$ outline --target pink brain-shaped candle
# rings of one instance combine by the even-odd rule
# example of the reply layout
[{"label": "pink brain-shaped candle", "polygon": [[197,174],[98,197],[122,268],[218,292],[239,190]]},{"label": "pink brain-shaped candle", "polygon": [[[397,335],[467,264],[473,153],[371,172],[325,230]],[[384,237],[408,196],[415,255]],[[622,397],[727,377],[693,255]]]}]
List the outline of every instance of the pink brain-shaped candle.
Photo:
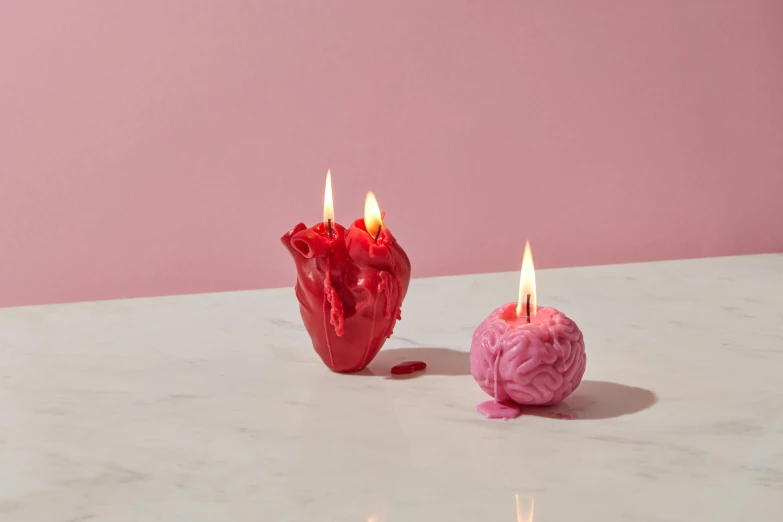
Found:
[{"label": "pink brain-shaped candle", "polygon": [[560,402],[572,393],[581,382],[586,366],[585,346],[582,333],[574,322],[556,309],[540,307],[528,324],[526,315],[516,316],[516,303],[509,303],[493,311],[474,331],[471,347],[470,359],[471,373],[481,388],[495,399],[479,406],[479,411],[489,417],[509,418],[519,414],[518,405],[550,405]]}]

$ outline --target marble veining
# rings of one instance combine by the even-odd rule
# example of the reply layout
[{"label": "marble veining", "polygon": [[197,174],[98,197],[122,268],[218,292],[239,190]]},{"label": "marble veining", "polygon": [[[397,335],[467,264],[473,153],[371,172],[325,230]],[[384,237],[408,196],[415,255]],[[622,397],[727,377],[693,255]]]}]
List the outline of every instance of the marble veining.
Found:
[{"label": "marble veining", "polygon": [[[555,306],[577,322],[584,333],[589,363],[581,386],[561,405],[529,409],[515,421],[491,423],[477,414],[474,407],[487,397],[470,375],[468,351],[474,327],[497,306],[516,299],[517,272],[413,280],[394,335],[367,369],[355,375],[330,374],[314,353],[301,322],[293,289],[283,289],[18,308],[0,310],[0,522],[248,521],[423,522],[516,522],[514,494],[535,499],[535,522],[592,521],[609,522],[736,521],[783,520],[783,255],[765,255],[538,271],[539,306]],[[426,360],[427,372],[392,378],[390,368],[405,360]]]}]

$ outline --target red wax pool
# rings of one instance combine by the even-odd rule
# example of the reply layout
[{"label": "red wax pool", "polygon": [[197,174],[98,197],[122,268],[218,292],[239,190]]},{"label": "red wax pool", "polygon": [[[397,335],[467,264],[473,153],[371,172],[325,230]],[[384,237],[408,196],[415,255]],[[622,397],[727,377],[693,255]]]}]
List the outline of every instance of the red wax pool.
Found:
[{"label": "red wax pool", "polygon": [[409,374],[426,369],[426,363],[421,361],[407,361],[399,364],[395,366],[390,370],[393,375],[400,375]]}]

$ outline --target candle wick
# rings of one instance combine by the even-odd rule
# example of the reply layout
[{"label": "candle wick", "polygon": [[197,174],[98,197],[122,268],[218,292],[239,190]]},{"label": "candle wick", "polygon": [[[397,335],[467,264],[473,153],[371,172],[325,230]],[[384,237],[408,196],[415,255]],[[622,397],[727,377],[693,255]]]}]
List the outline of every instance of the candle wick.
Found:
[{"label": "candle wick", "polygon": [[331,238],[333,237],[332,224],[332,220],[330,219],[327,220],[328,225],[328,229],[329,237]]},{"label": "candle wick", "polygon": [[374,240],[377,244],[377,241],[380,235],[382,227],[383,226],[379,225],[378,230],[375,236]]},{"label": "candle wick", "polygon": [[527,322],[528,323],[530,323],[530,304],[531,294],[527,294],[526,308]]}]

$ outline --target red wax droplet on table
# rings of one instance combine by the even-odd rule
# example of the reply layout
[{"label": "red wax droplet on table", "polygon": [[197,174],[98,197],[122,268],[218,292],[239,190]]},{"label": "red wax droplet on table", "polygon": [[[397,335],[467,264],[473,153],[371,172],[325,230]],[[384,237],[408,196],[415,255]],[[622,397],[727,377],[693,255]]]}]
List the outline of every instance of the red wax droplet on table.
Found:
[{"label": "red wax droplet on table", "polygon": [[555,413],[555,417],[558,419],[567,420],[573,420],[573,419],[570,415],[563,413]]},{"label": "red wax droplet on table", "polygon": [[394,366],[391,370],[392,375],[398,375],[409,374],[426,369],[426,363],[421,361],[407,361]]}]

